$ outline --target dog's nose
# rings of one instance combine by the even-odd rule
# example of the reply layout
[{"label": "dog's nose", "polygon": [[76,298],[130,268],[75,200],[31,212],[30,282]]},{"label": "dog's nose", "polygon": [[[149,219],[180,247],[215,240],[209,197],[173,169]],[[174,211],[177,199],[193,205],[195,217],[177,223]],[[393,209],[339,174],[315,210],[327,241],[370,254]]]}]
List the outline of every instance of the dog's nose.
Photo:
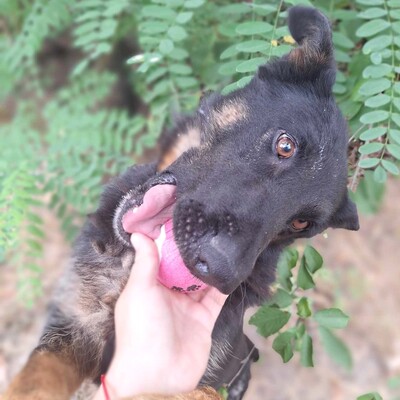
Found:
[{"label": "dog's nose", "polygon": [[244,270],[240,268],[243,261],[243,253],[240,248],[228,235],[223,234],[219,234],[208,240],[203,241],[200,247],[199,260],[195,266],[196,271],[201,279],[203,277],[206,282],[216,287],[221,291],[228,294],[234,290],[241,282],[245,277],[239,272]]},{"label": "dog's nose", "polygon": [[189,260],[188,264],[195,275],[206,283],[217,288],[224,293],[231,293],[246,278],[250,270],[248,266],[254,261],[249,253],[249,243],[245,235],[238,235],[239,230],[237,221],[233,214],[225,212],[214,213],[207,210],[205,203],[190,199],[184,199],[176,207],[174,213],[174,234],[183,254]]},{"label": "dog's nose", "polygon": [[210,269],[207,263],[203,261],[198,261],[195,266],[195,268],[198,273],[203,276],[208,276],[210,272]]}]

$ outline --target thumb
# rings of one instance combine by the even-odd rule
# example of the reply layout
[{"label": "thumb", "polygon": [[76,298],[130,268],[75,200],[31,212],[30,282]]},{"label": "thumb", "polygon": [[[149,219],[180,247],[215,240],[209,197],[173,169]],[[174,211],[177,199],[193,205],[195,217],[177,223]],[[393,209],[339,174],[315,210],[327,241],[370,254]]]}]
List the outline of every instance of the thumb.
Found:
[{"label": "thumb", "polygon": [[159,266],[159,257],[157,248],[153,240],[142,234],[135,233],[131,235],[131,242],[135,250],[135,260],[132,268],[132,272],[128,281],[127,285],[131,285],[133,282],[142,286],[152,286],[157,282],[157,278]]}]

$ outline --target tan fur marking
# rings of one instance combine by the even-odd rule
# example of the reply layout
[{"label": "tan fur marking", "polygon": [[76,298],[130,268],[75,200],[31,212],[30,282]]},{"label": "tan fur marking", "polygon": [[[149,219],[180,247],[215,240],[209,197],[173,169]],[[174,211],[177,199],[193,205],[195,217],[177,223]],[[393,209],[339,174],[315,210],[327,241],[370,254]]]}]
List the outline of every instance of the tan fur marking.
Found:
[{"label": "tan fur marking", "polygon": [[136,396],[129,399],[127,398],[123,400],[222,400],[222,398],[213,388],[209,387],[204,387],[184,394],[171,396],[160,395],[156,395],[152,394]]},{"label": "tan fur marking", "polygon": [[177,137],[174,143],[162,157],[158,165],[158,171],[162,171],[170,165],[183,153],[193,147],[196,147],[200,145],[200,131],[193,127],[186,132],[180,133]]},{"label": "tan fur marking", "polygon": [[224,103],[220,110],[215,110],[212,115],[211,119],[213,124],[217,129],[221,129],[226,128],[235,123],[246,118],[247,116],[247,108],[245,104],[236,100],[231,100],[231,101]]},{"label": "tan fur marking", "polygon": [[2,400],[68,400],[79,386],[81,381],[76,372],[77,369],[71,363],[52,353],[46,352],[34,352],[31,356],[22,371],[15,377],[10,386],[2,398]]}]

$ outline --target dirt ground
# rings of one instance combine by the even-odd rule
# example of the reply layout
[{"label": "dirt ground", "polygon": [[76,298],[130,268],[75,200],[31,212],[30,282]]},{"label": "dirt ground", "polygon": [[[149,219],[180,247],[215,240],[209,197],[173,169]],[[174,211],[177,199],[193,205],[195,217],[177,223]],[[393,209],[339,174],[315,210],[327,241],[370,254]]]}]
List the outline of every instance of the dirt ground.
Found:
[{"label": "dirt ground", "polygon": [[[376,216],[361,217],[361,229],[358,233],[343,231],[329,231],[327,240],[321,236],[312,241],[324,257],[326,268],[317,281],[318,292],[314,294],[316,301],[322,302],[326,307],[339,306],[351,317],[350,325],[340,334],[352,350],[354,365],[353,372],[347,373],[332,363],[316,341],[314,345],[315,357],[315,368],[302,368],[296,356],[287,364],[283,364],[279,356],[272,350],[271,341],[261,338],[250,325],[246,330],[259,349],[261,356],[260,361],[252,367],[253,377],[245,400],[290,400],[294,399],[321,400],[351,400],[366,392],[377,391],[387,400],[400,400],[400,387],[394,388],[389,379],[400,378],[400,313],[398,309],[400,302],[400,265],[397,253],[400,243],[400,181],[390,181],[383,209]],[[56,220],[51,214],[45,214],[47,238],[45,254],[43,261],[45,294],[34,309],[28,310],[19,303],[16,297],[16,274],[11,265],[0,265],[0,393],[4,390],[11,378],[21,367],[37,341],[43,326],[47,302],[60,273],[68,258],[69,248],[64,242]]]}]

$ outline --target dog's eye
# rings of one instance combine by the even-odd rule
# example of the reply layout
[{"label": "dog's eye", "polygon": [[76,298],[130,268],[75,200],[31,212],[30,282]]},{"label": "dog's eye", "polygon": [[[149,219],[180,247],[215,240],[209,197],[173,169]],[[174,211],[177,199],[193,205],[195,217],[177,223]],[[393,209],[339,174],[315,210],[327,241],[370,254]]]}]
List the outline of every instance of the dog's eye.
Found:
[{"label": "dog's eye", "polygon": [[291,222],[291,225],[294,230],[299,231],[304,230],[310,226],[310,222],[305,220],[300,219],[296,219]]},{"label": "dog's eye", "polygon": [[288,158],[292,156],[294,154],[296,146],[294,142],[288,135],[284,134],[282,134],[278,139],[277,141],[276,148],[277,153],[280,158]]}]

